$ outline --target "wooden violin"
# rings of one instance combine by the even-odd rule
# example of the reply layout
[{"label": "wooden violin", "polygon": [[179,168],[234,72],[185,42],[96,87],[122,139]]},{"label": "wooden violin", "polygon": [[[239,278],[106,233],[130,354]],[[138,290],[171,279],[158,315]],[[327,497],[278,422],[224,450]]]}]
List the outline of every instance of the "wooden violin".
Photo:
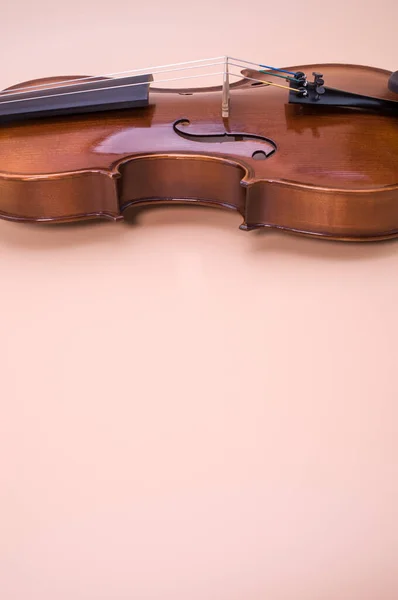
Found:
[{"label": "wooden violin", "polygon": [[[103,76],[71,76],[35,80],[5,89],[0,96],[0,217],[8,220],[38,222],[68,222],[96,218],[121,219],[136,206],[154,203],[193,203],[231,209],[242,214],[241,230],[269,227],[322,238],[355,241],[381,240],[398,236],[398,74],[383,69],[341,64],[311,64],[280,69],[229,57],[211,59]],[[155,76],[172,73],[159,81],[179,80],[174,72],[191,70],[187,77],[198,77],[198,71],[211,68],[220,79],[215,86],[174,88],[154,86]]]}]

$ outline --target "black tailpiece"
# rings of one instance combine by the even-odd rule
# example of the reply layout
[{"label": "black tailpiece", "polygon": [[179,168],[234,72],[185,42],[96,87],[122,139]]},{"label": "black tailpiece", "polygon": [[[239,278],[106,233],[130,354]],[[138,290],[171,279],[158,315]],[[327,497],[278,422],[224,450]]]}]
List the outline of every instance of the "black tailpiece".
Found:
[{"label": "black tailpiece", "polygon": [[332,106],[374,111],[387,114],[398,115],[398,101],[388,100],[381,98],[353,93],[338,89],[326,87],[322,73],[313,73],[314,78],[314,82],[308,82],[305,77],[304,73],[298,72],[293,79],[289,80],[291,90],[289,94],[289,103],[294,104],[317,106]]},{"label": "black tailpiece", "polygon": [[388,84],[389,90],[398,94],[398,71],[396,71],[390,76]]}]

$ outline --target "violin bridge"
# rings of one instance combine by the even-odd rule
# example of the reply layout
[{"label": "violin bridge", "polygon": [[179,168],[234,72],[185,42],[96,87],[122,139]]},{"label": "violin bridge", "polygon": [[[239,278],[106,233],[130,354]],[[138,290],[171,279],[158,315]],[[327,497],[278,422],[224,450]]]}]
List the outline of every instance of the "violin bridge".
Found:
[{"label": "violin bridge", "polygon": [[230,89],[229,74],[229,70],[228,57],[225,57],[225,61],[223,78],[222,97],[222,118],[229,118],[230,108]]}]

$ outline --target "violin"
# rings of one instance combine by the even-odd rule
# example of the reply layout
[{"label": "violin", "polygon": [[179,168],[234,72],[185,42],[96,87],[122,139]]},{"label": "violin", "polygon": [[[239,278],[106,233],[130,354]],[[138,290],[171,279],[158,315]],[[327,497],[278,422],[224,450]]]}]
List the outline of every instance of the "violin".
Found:
[{"label": "violin", "polygon": [[[241,231],[272,228],[323,239],[351,241],[373,241],[398,237],[398,72],[352,64],[311,64],[278,68],[226,56],[98,76],[49,77],[19,84],[0,92],[0,217],[11,221],[56,223],[95,219],[123,220],[136,207],[157,203],[186,203],[236,210],[242,217]],[[196,79],[206,74],[219,78],[214,86],[170,87],[158,86],[162,82]]]}]

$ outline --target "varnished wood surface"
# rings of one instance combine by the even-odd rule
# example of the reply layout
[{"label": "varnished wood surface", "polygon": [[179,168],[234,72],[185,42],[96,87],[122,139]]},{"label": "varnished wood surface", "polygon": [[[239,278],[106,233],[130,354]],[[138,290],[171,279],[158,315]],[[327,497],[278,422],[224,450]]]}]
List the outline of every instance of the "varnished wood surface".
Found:
[{"label": "varnished wood surface", "polygon": [[[221,119],[221,88],[173,90],[150,90],[150,107],[128,111],[3,125],[0,130],[0,212],[4,219],[59,222],[98,217],[119,219],[134,206],[159,202],[198,202],[237,210],[243,217],[242,229],[273,227],[327,238],[351,240],[373,240],[398,236],[398,118],[345,110],[327,110],[320,112],[287,103],[288,90],[258,85],[244,79],[232,86],[230,119]],[[323,71],[327,86],[384,98],[397,99],[388,88],[389,71],[349,65],[314,65],[295,66],[292,70]],[[226,133],[259,136],[242,141],[215,141],[204,136],[221,136]],[[175,122],[186,119],[190,124],[179,127],[185,135],[178,135]],[[258,150],[268,157],[257,161],[253,156]],[[53,84],[65,78],[47,80]]]}]

